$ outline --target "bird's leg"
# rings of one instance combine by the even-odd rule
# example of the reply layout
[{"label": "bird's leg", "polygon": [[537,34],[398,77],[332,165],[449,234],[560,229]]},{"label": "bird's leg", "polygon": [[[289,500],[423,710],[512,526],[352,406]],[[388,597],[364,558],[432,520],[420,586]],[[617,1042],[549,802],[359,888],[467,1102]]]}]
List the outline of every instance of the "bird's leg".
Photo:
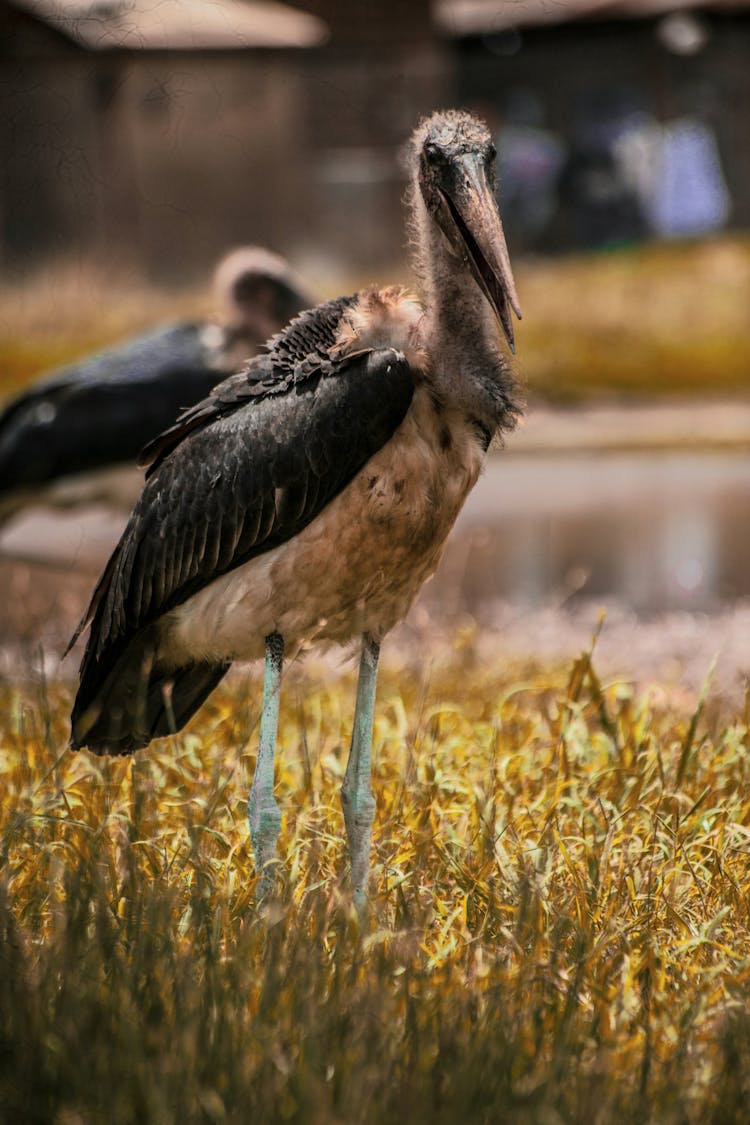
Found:
[{"label": "bird's leg", "polygon": [[350,854],[353,901],[358,913],[362,915],[367,899],[367,885],[369,870],[371,827],[375,810],[375,804],[370,784],[372,737],[379,645],[366,633],[363,640],[359,673],[352,740],[341,796]]},{"label": "bird's leg", "polygon": [[253,781],[248,801],[248,813],[251,841],[260,878],[258,890],[259,897],[263,898],[274,885],[273,871],[269,866],[276,858],[276,843],[280,829],[281,813],[273,794],[274,780],[274,757],[277,734],[284,642],[280,634],[274,633],[265,638],[265,671],[258,757]]}]

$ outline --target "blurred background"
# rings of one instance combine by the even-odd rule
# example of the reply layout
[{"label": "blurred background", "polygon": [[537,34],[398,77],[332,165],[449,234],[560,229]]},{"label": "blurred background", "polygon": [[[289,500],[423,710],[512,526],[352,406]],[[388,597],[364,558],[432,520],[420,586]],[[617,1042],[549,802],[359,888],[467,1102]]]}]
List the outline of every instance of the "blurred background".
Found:
[{"label": "blurred background", "polygon": [[[518,368],[528,399],[528,421],[491,462],[459,522],[440,570],[411,615],[403,641],[460,635],[518,658],[565,659],[585,642],[604,607],[609,615],[599,646],[613,674],[667,676],[693,686],[716,653],[725,685],[741,685],[750,661],[750,4],[664,0],[315,0],[292,4],[230,0],[0,0],[0,397],[9,400],[43,373],[169,320],[212,316],[211,276],[218,258],[237,244],[262,244],[287,257],[312,293],[324,298],[370,284],[408,280],[402,147],[420,114],[457,104],[481,113],[497,137],[500,202],[524,315],[517,334]],[[11,670],[21,643],[55,645],[80,611],[125,517],[105,504],[61,514],[35,502],[0,527],[0,645]]]}]

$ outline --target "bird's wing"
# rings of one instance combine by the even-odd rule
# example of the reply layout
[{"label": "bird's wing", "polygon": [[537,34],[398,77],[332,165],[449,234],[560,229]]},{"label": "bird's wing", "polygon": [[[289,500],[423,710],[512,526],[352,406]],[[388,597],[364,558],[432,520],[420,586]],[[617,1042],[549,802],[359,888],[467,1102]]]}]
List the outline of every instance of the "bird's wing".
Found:
[{"label": "bird's wing", "polygon": [[[403,353],[388,348],[346,356],[336,352],[330,331],[317,341],[313,332],[307,357],[284,361],[284,348],[296,347],[295,340],[276,341],[272,356],[259,357],[243,374],[229,378],[152,447],[152,469],[134,513],[100,581],[79,631],[93,618],[82,678],[90,661],[109,663],[105,651],[113,658],[141,630],[219,576],[296,536],[353,478],[375,452],[387,442],[406,415],[413,393],[413,372]],[[296,323],[290,331],[298,334],[304,326]]]},{"label": "bird's wing", "polygon": [[[139,460],[149,476],[188,434],[212,424],[221,417],[233,412],[244,403],[282,395],[298,386],[306,385],[307,391],[320,378],[327,377],[343,369],[335,353],[336,334],[342,319],[359,298],[355,295],[332,300],[300,314],[268,342],[268,354],[254,359],[241,371],[218,384],[207,397],[182,413],[176,422],[143,448]],[[355,357],[350,352],[346,362],[351,362]]]},{"label": "bird's wing", "polygon": [[161,329],[48,376],[11,402],[0,415],[0,492],[47,483],[57,478],[123,462],[134,462],[144,444],[172,422],[180,410],[204,397],[223,376],[212,364],[202,343],[200,326],[185,323]]}]

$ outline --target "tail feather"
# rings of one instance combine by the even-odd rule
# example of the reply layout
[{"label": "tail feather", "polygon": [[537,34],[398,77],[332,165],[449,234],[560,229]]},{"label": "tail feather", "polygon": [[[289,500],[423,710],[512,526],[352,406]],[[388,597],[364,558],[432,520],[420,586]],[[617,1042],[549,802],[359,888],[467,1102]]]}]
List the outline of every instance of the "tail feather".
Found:
[{"label": "tail feather", "polygon": [[166,669],[155,662],[146,636],[129,645],[103,677],[97,674],[97,663],[84,661],[79,688],[71,716],[71,745],[73,749],[87,747],[96,753],[120,755],[130,753],[148,744],[152,739],[174,733],[183,727],[225,675],[230,665],[226,663],[194,663],[178,669]]}]

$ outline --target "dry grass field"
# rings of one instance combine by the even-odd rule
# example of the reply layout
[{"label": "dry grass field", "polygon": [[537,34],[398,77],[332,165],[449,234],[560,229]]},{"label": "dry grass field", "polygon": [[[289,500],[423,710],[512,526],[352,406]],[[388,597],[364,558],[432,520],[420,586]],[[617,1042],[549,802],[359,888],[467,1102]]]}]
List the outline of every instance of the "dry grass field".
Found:
[{"label": "dry grass field", "polygon": [[66,750],[70,686],[62,683],[4,686],[0,708],[0,1121],[43,1123],[368,1122],[694,1123],[746,1121],[750,1086],[750,744],[748,705],[723,712],[706,696],[688,708],[598,678],[589,651],[567,669],[499,669],[457,650],[415,672],[384,670],[376,715],[374,788],[378,802],[370,921],[360,929],[348,906],[343,824],[338,797],[350,731],[354,675],[346,671],[324,683],[310,672],[292,668],[282,707],[276,791],[283,810],[279,899],[263,919],[257,914],[244,804],[255,759],[260,683],[238,675],[216,694],[187,731],[129,759],[98,759]]},{"label": "dry grass field", "polygon": [[[635,247],[605,253],[514,263],[524,317],[516,332],[519,369],[531,395],[558,402],[575,402],[592,396],[693,394],[713,397],[750,393],[750,335],[747,312],[750,301],[750,238],[735,235],[705,241]],[[209,277],[204,287],[170,293],[146,287],[141,279],[100,263],[73,261],[49,267],[20,281],[9,275],[0,284],[0,397],[18,391],[38,374],[171,319],[211,314]],[[364,286],[411,279],[400,265],[385,276],[340,278],[320,296],[334,296]],[[314,290],[317,278],[307,279]]]},{"label": "dry grass field", "polygon": [[519,281],[525,320],[519,329],[518,355],[531,392],[551,400],[576,402],[596,394],[639,396],[670,395],[720,396],[750,393],[750,239],[741,236],[701,242],[654,245],[530,265]]}]

